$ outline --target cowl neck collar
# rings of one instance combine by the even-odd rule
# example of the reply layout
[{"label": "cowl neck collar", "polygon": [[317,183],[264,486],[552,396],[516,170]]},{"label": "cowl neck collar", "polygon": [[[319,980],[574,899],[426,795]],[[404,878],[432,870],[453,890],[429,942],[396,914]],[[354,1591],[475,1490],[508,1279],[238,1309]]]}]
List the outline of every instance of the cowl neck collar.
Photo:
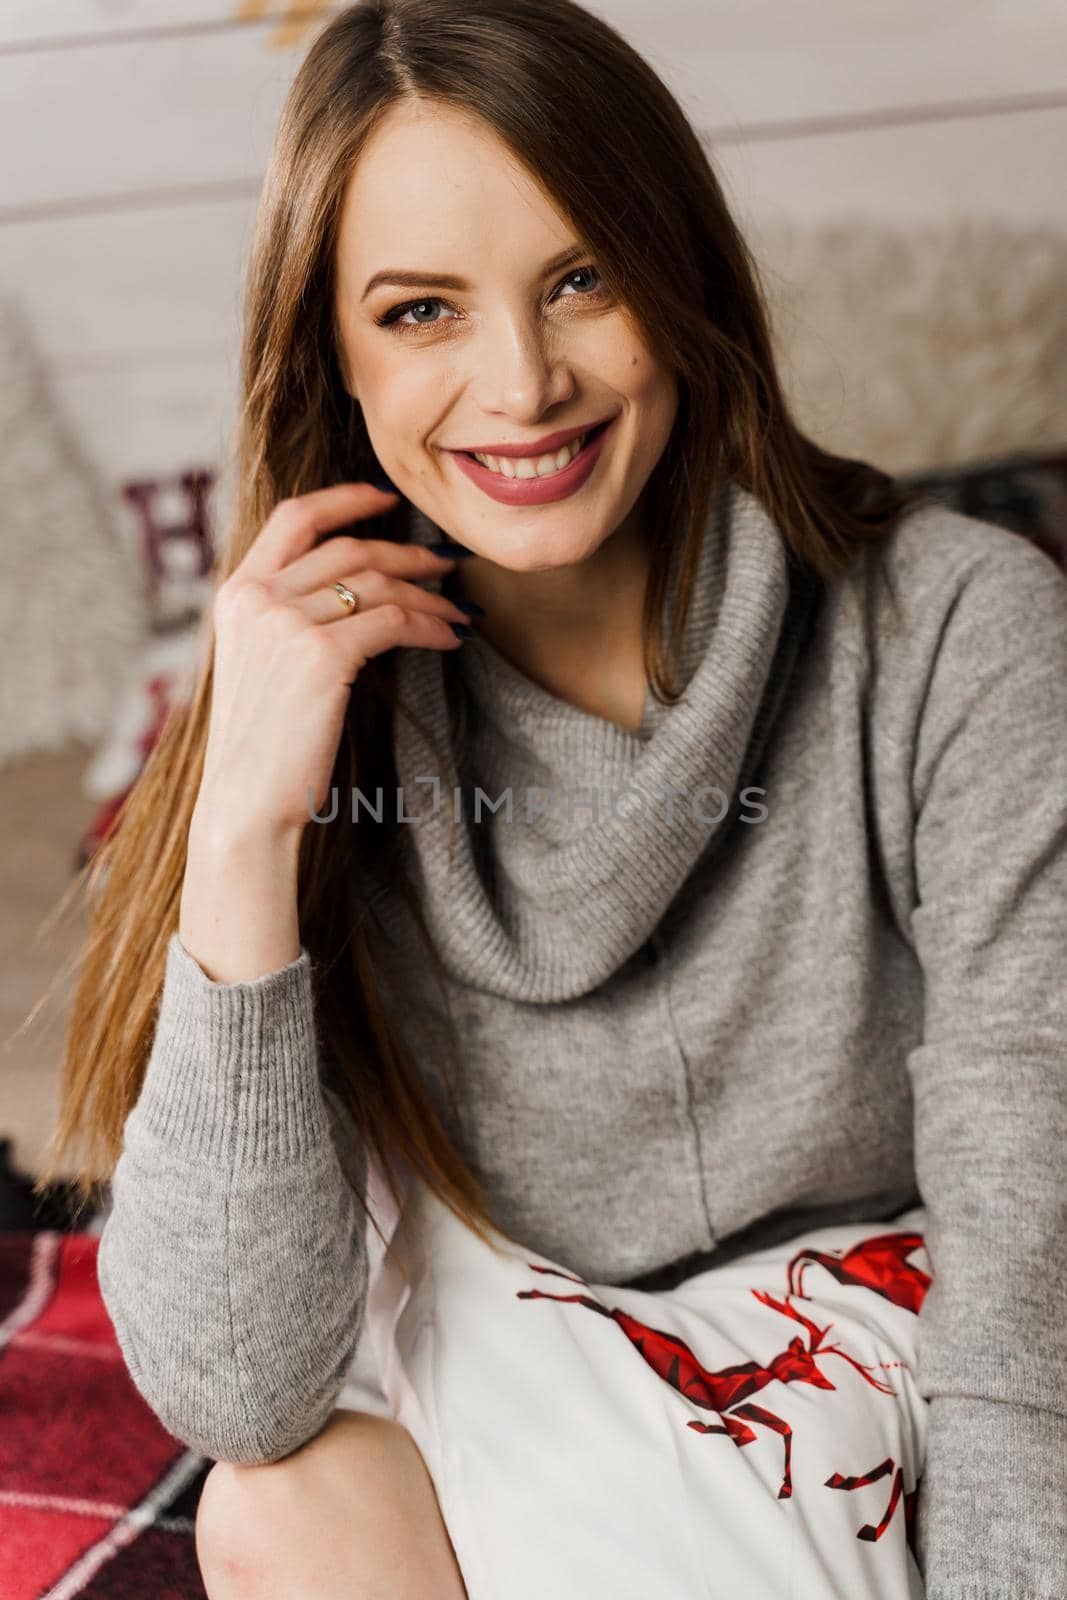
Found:
[{"label": "cowl neck collar", "polygon": [[[754,496],[724,478],[710,505],[684,637],[680,671],[685,693],[673,706],[662,706],[647,689],[641,726],[634,732],[562,700],[529,678],[478,635],[450,653],[413,649],[397,652],[398,695],[436,740],[445,758],[443,768],[408,716],[394,717],[393,754],[404,807],[407,869],[444,968],[461,983],[516,1001],[544,1003],[573,999],[599,986],[645,943],[698,861],[720,843],[734,820],[792,668],[816,592],[816,580],[793,560],[780,533]],[[411,538],[422,543],[442,537],[439,528],[414,509]],[[457,749],[450,693],[465,701],[467,732]],[[680,545],[671,560],[667,602],[668,622],[674,618]],[[480,821],[475,814],[476,787],[483,792]]]}]

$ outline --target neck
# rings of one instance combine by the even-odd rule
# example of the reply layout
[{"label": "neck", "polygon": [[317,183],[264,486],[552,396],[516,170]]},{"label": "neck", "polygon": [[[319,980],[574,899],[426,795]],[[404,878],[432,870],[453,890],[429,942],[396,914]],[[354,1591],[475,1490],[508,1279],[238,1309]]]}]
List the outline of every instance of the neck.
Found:
[{"label": "neck", "polygon": [[586,558],[548,571],[516,572],[480,556],[465,559],[451,577],[447,593],[472,600],[486,609],[477,631],[504,658],[535,683],[578,708],[633,730],[640,724],[646,689],[643,655],[642,616],[651,550],[636,506],[620,526]]}]

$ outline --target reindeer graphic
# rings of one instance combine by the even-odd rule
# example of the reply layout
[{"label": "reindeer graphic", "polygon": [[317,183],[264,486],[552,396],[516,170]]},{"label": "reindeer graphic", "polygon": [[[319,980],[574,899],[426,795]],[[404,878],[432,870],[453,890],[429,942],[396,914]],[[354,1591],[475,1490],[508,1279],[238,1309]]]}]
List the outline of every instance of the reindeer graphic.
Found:
[{"label": "reindeer graphic", "polygon": [[[616,1322],[651,1369],[693,1404],[718,1413],[718,1423],[691,1419],[686,1426],[698,1433],[727,1435],[740,1449],[758,1439],[753,1424],[769,1428],[784,1439],[784,1471],[777,1498],[792,1497],[792,1427],[782,1416],[748,1398],[775,1381],[785,1384],[803,1382],[827,1391],[837,1388],[818,1363],[822,1358],[836,1354],[849,1363],[875,1391],[893,1396],[893,1389],[872,1375],[872,1369],[836,1344],[824,1344],[833,1323],[821,1327],[792,1304],[794,1278],[799,1286],[805,1265],[817,1261],[827,1266],[839,1280],[870,1288],[909,1310],[917,1310],[930,1280],[929,1275],[907,1264],[905,1257],[924,1242],[920,1234],[889,1234],[865,1240],[843,1254],[801,1250],[787,1265],[788,1292],[782,1300],[759,1288],[750,1291],[760,1303],[801,1324],[808,1335],[807,1345],[799,1334],[765,1365],[752,1360],[715,1370],[705,1368],[685,1340],[676,1334],[648,1326],[621,1308],[606,1306],[590,1293],[554,1294],[536,1288],[517,1292],[518,1299],[546,1299],[580,1304]],[[889,1503],[879,1523],[863,1525],[856,1537],[875,1542],[885,1532],[899,1503],[903,1501],[907,1542],[913,1547],[918,1490],[904,1491],[903,1469],[890,1456],[866,1473],[854,1475],[832,1474],[824,1486],[850,1491],[894,1474]],[[592,1289],[583,1278],[529,1261],[530,1269]]]},{"label": "reindeer graphic", "polygon": [[925,1244],[921,1233],[889,1233],[863,1240],[843,1253],[803,1248],[793,1256],[787,1267],[789,1295],[802,1297],[802,1281],[805,1267],[813,1263],[822,1264],[841,1283],[858,1285],[871,1289],[902,1308],[918,1313],[931,1281],[931,1275],[906,1260],[907,1256]]}]

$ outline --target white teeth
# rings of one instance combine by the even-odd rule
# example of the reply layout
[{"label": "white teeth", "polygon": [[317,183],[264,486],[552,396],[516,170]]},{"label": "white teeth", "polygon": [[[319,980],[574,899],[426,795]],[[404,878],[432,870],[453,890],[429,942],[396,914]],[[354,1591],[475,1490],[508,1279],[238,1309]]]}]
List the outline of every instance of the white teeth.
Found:
[{"label": "white teeth", "polygon": [[569,465],[584,446],[588,434],[583,434],[556,452],[536,457],[499,458],[494,456],[475,453],[475,457],[483,466],[508,478],[521,479],[551,475]]}]

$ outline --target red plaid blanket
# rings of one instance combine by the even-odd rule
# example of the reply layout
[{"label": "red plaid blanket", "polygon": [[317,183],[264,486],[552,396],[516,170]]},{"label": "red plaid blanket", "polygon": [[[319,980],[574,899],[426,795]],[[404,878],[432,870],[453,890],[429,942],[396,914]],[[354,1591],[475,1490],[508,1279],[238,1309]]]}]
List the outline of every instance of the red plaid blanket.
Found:
[{"label": "red plaid blanket", "polygon": [[99,1290],[96,1265],[99,1238],[85,1233],[45,1230],[0,1232],[0,1597],[10,1600],[206,1600],[195,1552],[194,1518],[210,1460],[187,1449],[164,1429],[133,1386]]}]

